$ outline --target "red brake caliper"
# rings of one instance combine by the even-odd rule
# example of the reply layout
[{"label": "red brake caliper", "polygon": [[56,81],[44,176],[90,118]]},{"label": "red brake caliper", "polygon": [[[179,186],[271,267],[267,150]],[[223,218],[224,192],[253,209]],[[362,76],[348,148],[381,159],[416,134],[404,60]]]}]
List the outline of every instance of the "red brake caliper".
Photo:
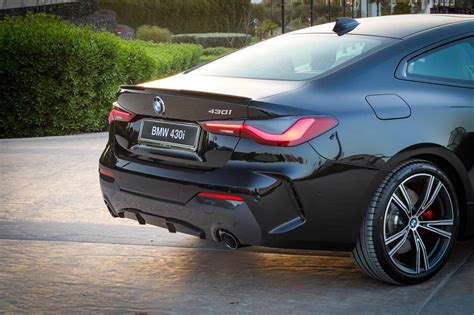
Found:
[{"label": "red brake caliper", "polygon": [[[434,215],[433,214],[433,210],[426,210],[422,215],[425,219],[432,220]],[[420,229],[419,231],[422,235],[426,235],[428,231],[424,230],[425,229]]]},{"label": "red brake caliper", "polygon": [[432,220],[433,218],[433,211],[431,210],[427,210],[421,215],[425,218],[429,220]]}]

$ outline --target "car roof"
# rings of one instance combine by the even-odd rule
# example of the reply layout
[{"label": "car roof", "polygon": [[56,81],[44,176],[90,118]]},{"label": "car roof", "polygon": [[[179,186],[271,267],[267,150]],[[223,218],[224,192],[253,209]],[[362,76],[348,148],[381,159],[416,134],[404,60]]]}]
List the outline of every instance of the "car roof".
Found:
[{"label": "car roof", "polygon": [[[409,15],[399,15],[372,17],[359,19],[355,19],[360,23],[350,34],[391,37],[401,39],[420,32],[433,28],[450,24],[468,21],[474,21],[474,16],[466,15],[453,15],[431,14],[413,14]],[[320,25],[299,30],[292,33],[334,33],[332,30],[335,24],[336,23],[329,23]]]}]

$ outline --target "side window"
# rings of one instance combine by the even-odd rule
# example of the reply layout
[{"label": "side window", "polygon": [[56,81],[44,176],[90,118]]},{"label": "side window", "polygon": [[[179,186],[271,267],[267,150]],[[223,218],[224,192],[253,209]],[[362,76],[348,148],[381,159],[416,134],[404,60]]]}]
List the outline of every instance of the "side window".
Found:
[{"label": "side window", "polygon": [[474,37],[465,39],[454,42],[428,52],[409,61],[407,71],[407,77],[440,82],[474,85]]}]

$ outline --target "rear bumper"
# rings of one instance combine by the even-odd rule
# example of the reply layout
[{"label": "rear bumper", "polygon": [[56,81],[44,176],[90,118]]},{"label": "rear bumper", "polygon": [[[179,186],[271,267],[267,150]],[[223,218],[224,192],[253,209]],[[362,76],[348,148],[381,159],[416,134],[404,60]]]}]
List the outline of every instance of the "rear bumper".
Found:
[{"label": "rear bumper", "polygon": [[171,233],[180,232],[196,236],[202,239],[209,239],[219,241],[218,230],[227,230],[236,236],[242,244],[251,245],[260,245],[262,232],[253,214],[245,202],[227,201],[223,200],[213,205],[212,201],[197,197],[184,204],[178,204],[143,196],[133,193],[115,189],[108,183],[102,183],[102,191],[107,201],[109,209],[114,216],[136,220],[141,224],[149,224],[168,229]]},{"label": "rear bumper", "polygon": [[[150,224],[167,229],[171,232],[182,232],[206,239],[219,241],[219,230],[224,230],[233,234],[242,245],[258,245],[275,246],[284,233],[295,229],[306,222],[289,182],[284,179],[273,177],[255,172],[244,172],[238,168],[228,167],[212,171],[200,172],[184,169],[160,167],[117,159],[111,149],[106,149],[100,161],[100,168],[109,171],[113,176],[113,180],[101,174],[100,184],[104,199],[112,216],[133,219],[142,224]],[[243,201],[222,200],[197,196],[201,192],[214,192],[230,194],[242,197]],[[232,186],[225,185],[230,182]]]},{"label": "rear bumper", "polygon": [[[256,163],[252,161],[231,160],[223,167],[212,170],[198,170],[161,164],[124,160],[116,156],[108,145],[100,158],[100,167],[111,173],[114,180],[101,175],[100,183],[104,198],[114,216],[128,218],[165,228],[172,232],[181,232],[212,240],[219,241],[219,230],[229,231],[244,245],[257,245],[273,247],[316,249],[350,251],[357,240],[361,224],[371,197],[381,179],[387,172],[372,168],[337,163],[323,158],[316,153],[307,154],[306,160],[293,158],[293,162]],[[235,195],[243,198],[242,203],[198,197],[199,192],[210,192]],[[311,152],[308,147],[294,148]]]}]

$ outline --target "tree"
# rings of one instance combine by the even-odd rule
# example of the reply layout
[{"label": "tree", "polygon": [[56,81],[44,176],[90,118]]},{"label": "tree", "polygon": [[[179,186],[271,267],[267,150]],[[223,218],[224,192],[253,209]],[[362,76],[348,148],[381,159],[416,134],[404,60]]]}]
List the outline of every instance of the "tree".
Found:
[{"label": "tree", "polygon": [[317,18],[317,19],[315,23],[315,25],[318,25],[328,23],[327,19],[324,17],[321,17]]},{"label": "tree", "polygon": [[265,20],[259,24],[256,29],[256,32],[261,40],[268,37],[272,31],[278,27],[277,23],[276,25],[272,20]]},{"label": "tree", "polygon": [[309,21],[303,18],[297,18],[292,20],[291,20],[290,24],[289,22],[288,28],[290,31],[294,31],[300,29],[305,28],[310,26]]},{"label": "tree", "polygon": [[410,14],[411,12],[411,6],[409,3],[405,2],[399,2],[395,5],[393,13],[394,15],[401,14]]},{"label": "tree", "polygon": [[[309,21],[311,10],[310,8],[311,0],[293,0],[295,1],[285,0],[285,13],[286,21],[291,21],[288,26],[289,30],[306,26],[306,21]],[[281,12],[281,0],[265,0],[257,4],[251,4],[251,17],[256,18],[261,21],[267,20],[271,20],[280,26]],[[346,13],[343,12],[340,0],[331,0],[331,19],[333,22],[335,18],[347,15],[351,16],[351,8],[350,4],[346,4]],[[329,16],[329,7],[326,0],[314,0],[314,8],[315,18],[317,19],[322,17],[328,20]],[[383,1],[390,1],[388,0],[380,0]]]}]

